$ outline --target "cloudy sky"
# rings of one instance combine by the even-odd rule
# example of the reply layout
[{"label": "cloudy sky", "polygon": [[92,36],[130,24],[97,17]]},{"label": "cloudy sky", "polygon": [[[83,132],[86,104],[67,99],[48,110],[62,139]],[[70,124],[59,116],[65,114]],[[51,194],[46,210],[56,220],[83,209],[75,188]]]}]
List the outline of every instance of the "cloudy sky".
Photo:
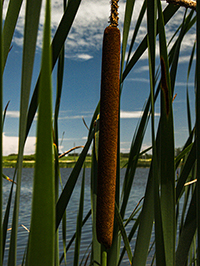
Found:
[{"label": "cloudy sky", "polygon": [[[66,42],[65,57],[65,70],[59,122],[60,152],[64,152],[74,146],[84,145],[88,131],[83,122],[83,118],[89,126],[94,111],[99,100],[100,96],[101,60],[101,53],[103,33],[104,28],[108,25],[108,21],[110,10],[110,1],[106,0],[82,0],[81,4],[72,28]],[[18,132],[21,78],[21,70],[25,4],[25,2],[22,7],[13,39],[12,44],[12,48],[9,54],[4,74],[4,106],[10,101],[6,117],[3,136],[4,154],[17,153],[18,145]],[[148,63],[146,52],[141,59],[132,70],[125,80],[121,100],[121,152],[128,152],[132,138],[143,109],[146,100],[149,94]],[[188,135],[187,122],[186,99],[186,87],[188,63],[195,38],[195,27],[186,36],[182,45],[182,50],[180,59],[175,92],[177,96],[174,102],[174,115],[175,137],[176,147],[182,146]],[[41,13],[41,19],[38,33],[37,46],[32,84],[32,91],[35,86],[40,69],[40,65],[45,1],[43,1],[43,7]],[[52,0],[52,36],[58,25],[63,13],[62,1],[56,0]],[[172,21],[166,28],[166,33],[168,40],[182,20],[184,12],[184,8],[182,8],[174,17]],[[37,117],[33,123],[25,149],[25,154],[30,154],[35,152],[35,137]],[[189,83],[188,83],[192,114],[194,118],[194,65]],[[143,0],[136,0],[130,34],[131,37]],[[119,27],[122,33],[125,5],[125,1],[120,0],[119,3]],[[145,17],[138,35],[136,43],[139,44],[146,33],[146,17]],[[151,135],[149,126],[144,141],[143,149],[151,145]],[[52,74],[53,84],[53,97],[55,97],[56,77],[56,67]],[[5,18],[8,2],[8,0],[4,0],[4,16]],[[159,103],[156,107],[156,121],[158,121],[159,115]],[[163,0],[163,7],[167,4]]]}]

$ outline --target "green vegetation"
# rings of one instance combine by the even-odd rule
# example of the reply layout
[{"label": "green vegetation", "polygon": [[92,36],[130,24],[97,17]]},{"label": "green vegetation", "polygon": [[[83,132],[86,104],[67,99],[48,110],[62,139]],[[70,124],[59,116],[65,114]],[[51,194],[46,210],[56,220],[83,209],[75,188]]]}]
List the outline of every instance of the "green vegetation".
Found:
[{"label": "green vegetation", "polygon": [[[140,10],[134,10],[135,0],[127,0],[126,4],[122,37],[120,88],[121,95],[123,95],[123,86],[129,73],[147,50],[149,69],[149,92],[144,107],[143,114],[133,135],[129,154],[121,157],[119,144],[117,153],[115,209],[113,239],[111,247],[108,251],[97,241],[96,228],[96,215],[98,159],[99,137],[99,121],[100,103],[98,103],[89,128],[87,140],[78,158],[71,156],[60,159],[59,166],[58,133],[59,102],[62,95],[62,79],[64,72],[65,43],[82,0],[63,1],[63,16],[51,43],[51,2],[46,0],[41,70],[32,95],[31,90],[32,73],[34,62],[41,6],[42,0],[27,1],[24,29],[23,57],[20,94],[21,98],[20,107],[19,144],[18,154],[2,158],[2,139],[0,143],[0,170],[10,162],[16,162],[16,190],[13,190],[14,182],[11,187],[9,198],[6,205],[7,211],[3,213],[3,184],[0,178],[0,265],[5,255],[5,242],[8,246],[8,266],[17,266],[18,229],[22,168],[31,161],[35,161],[34,170],[30,233],[28,243],[24,250],[23,265],[38,266],[67,264],[66,254],[74,241],[74,265],[102,265],[120,266],[126,253],[132,266],[145,266],[150,249],[153,254],[151,265],[166,266],[200,265],[200,185],[200,74],[200,15],[200,10],[198,1],[178,15],[179,5],[170,4],[171,0],[163,9],[160,0],[144,0]],[[196,75],[194,81],[196,102],[195,111],[195,126],[192,127],[191,120],[190,101],[188,95],[188,89],[186,85],[186,101],[188,128],[188,136],[182,149],[175,155],[174,148],[174,124],[173,99],[183,39],[192,27],[197,27],[196,40],[191,48],[191,56],[188,62],[188,81],[192,64],[195,58]],[[145,195],[140,207],[134,205],[132,214],[128,217],[126,210],[133,184],[137,167],[142,161],[140,152],[148,123],[151,124],[152,154],[149,173],[145,186]],[[21,0],[10,0],[4,22],[2,18],[2,0],[0,8],[2,31],[0,29],[0,97],[2,102],[3,89],[3,71],[6,63],[22,2]],[[80,193],[80,202],[78,210],[74,235],[70,241],[67,237],[66,217],[71,216],[67,209],[78,178],[83,178]],[[24,145],[37,110],[38,110],[36,155],[31,157],[24,156]],[[84,198],[85,172],[80,176],[81,169],[88,163],[91,167],[91,205],[88,210],[84,210]],[[82,231],[90,216],[92,221],[90,245],[82,262],[78,261],[81,248]],[[60,166],[67,159],[71,160],[72,171],[66,183],[60,184]],[[175,16],[182,17],[179,27],[175,28],[170,40],[166,39],[165,27],[168,22],[173,23]],[[57,85],[55,109],[52,108],[52,93],[51,70],[57,65]],[[147,17],[146,36],[141,40],[137,40],[137,35]],[[120,187],[120,167],[126,164],[126,169],[122,189]],[[160,120],[155,122],[155,106],[159,96]],[[58,230],[62,231],[63,247],[59,247]],[[9,240],[7,235],[8,223],[12,219],[11,234]],[[136,25],[132,25],[132,15],[138,16]],[[6,115],[6,110],[0,124],[1,133]],[[93,154],[88,158],[90,146]],[[1,101],[0,108],[3,114],[3,109]],[[135,242],[133,250],[131,241]],[[129,223],[130,231],[126,230]],[[183,1],[177,1],[180,5]],[[16,88],[20,87],[17,83]]]},{"label": "green vegetation", "polygon": [[[80,155],[76,154],[74,155],[70,155],[63,157],[59,159],[59,167],[62,168],[73,168],[78,160],[79,156]],[[3,156],[3,168],[13,168],[16,166],[17,160],[17,154],[11,154],[13,155]],[[23,168],[33,168],[35,164],[35,155],[24,155],[23,158]],[[140,158],[138,161],[138,167],[150,167],[151,161],[151,156],[146,154],[145,158]],[[125,154],[121,153],[120,156],[120,168],[126,167],[127,166],[129,154]],[[84,162],[84,167],[89,168],[91,168],[92,159],[92,155],[87,155]]]}]

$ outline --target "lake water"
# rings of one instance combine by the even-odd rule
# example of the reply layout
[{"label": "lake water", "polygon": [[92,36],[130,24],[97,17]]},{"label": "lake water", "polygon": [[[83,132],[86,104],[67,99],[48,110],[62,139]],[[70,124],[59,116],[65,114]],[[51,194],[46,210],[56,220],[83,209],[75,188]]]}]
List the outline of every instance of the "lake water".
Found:
[{"label": "lake water", "polygon": [[[17,265],[21,265],[22,258],[24,253],[24,249],[27,243],[28,236],[28,232],[23,226],[29,229],[30,227],[31,204],[32,190],[33,173],[33,169],[29,168],[24,168],[22,175],[22,182],[20,203],[19,224],[18,237],[17,260]],[[149,168],[138,168],[136,172],[135,178],[133,184],[133,188],[130,196],[125,218],[128,218],[141,198],[144,196],[145,190],[145,186],[148,175]],[[67,243],[71,238],[75,230],[76,226],[76,220],[78,208],[80,193],[81,182],[81,178],[79,178],[67,208]],[[82,258],[90,243],[91,235],[91,218],[85,225],[82,230],[81,246],[81,250],[80,259]],[[86,169],[85,190],[84,215],[86,215],[90,207],[90,169]],[[4,211],[9,194],[11,185],[12,184],[4,179],[3,184]],[[61,168],[61,175],[64,185],[70,174],[72,169],[66,168]],[[73,265],[73,245],[72,248],[68,251],[67,256],[67,265]],[[14,169],[4,169],[3,173],[11,178],[13,177]],[[8,243],[6,245],[5,257],[3,265],[7,265],[8,247]],[[125,266],[130,264],[126,255],[121,265]],[[121,178],[122,180],[125,174],[125,169],[121,169]],[[7,236],[7,241],[9,243],[10,235],[10,231],[8,231]],[[133,239],[131,246],[133,246],[135,239]],[[9,229],[11,226],[11,218],[9,224]],[[62,245],[62,241],[60,236],[60,245]]]}]

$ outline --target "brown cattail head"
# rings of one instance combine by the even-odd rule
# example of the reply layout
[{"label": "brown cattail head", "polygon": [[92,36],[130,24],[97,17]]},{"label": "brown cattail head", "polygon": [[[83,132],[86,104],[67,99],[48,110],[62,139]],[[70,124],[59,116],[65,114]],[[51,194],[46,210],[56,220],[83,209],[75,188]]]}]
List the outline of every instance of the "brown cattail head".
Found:
[{"label": "brown cattail head", "polygon": [[112,245],[115,202],[116,169],[117,163],[117,153],[118,131],[119,105],[119,89],[120,53],[120,30],[116,27],[108,26],[104,32],[103,46],[102,63],[101,91],[100,112],[99,150],[98,159],[98,176],[97,199],[97,211],[96,224],[98,241],[108,248]]}]

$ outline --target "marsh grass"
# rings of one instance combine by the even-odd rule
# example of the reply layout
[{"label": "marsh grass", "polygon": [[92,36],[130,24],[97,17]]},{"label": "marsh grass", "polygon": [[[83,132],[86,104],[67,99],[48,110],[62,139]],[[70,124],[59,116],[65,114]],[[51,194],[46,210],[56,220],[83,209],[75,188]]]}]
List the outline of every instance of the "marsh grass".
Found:
[{"label": "marsh grass", "polygon": [[[82,0],[71,0],[63,2],[64,14],[50,44],[50,26],[51,18],[50,1],[46,0],[46,7],[41,70],[32,96],[30,90],[41,6],[41,0],[27,1],[24,32],[23,59],[21,85],[21,91],[19,137],[19,146],[15,174],[12,178],[18,184],[12,183],[4,217],[2,215],[2,178],[0,182],[0,219],[2,224],[0,234],[0,259],[3,263],[9,216],[12,220],[12,229],[9,247],[8,266],[15,266],[17,262],[17,254],[18,220],[20,201],[21,177],[23,162],[24,146],[37,109],[38,109],[37,134],[37,145],[32,206],[30,236],[24,252],[24,259],[21,265],[58,265],[66,259],[66,254],[75,240],[74,265],[80,265],[78,258],[81,248],[81,234],[82,226],[92,217],[92,233],[91,244],[83,262],[88,265],[102,265],[117,266],[123,262],[123,257],[126,251],[131,265],[146,265],[151,243],[152,236],[155,229],[155,235],[152,248],[153,256],[152,262],[160,266],[165,265],[199,265],[200,231],[199,163],[200,161],[199,128],[200,103],[199,92],[200,76],[196,75],[194,79],[194,86],[196,90],[196,118],[195,126],[192,125],[189,96],[186,97],[187,105],[188,137],[180,154],[176,157],[174,151],[174,125],[173,100],[182,41],[184,37],[192,27],[197,27],[197,38],[191,50],[191,55],[188,65],[188,81],[191,74],[190,69],[197,55],[196,73],[199,73],[200,40],[199,33],[200,14],[197,0],[197,12],[188,9],[183,12],[182,20],[168,44],[165,33],[165,25],[175,17],[179,7],[168,3],[163,11],[160,0],[145,0],[139,13],[135,14],[134,5],[136,0],[127,0],[122,35],[121,69],[120,78],[120,93],[123,94],[123,84],[129,74],[146,50],[148,51],[149,71],[149,94],[144,105],[143,114],[133,135],[129,155],[125,163],[126,169],[122,190],[120,190],[120,133],[118,140],[115,210],[113,241],[111,248],[105,252],[97,241],[96,230],[97,171],[98,163],[99,119],[100,102],[98,103],[89,128],[87,140],[65,185],[60,183],[60,176],[58,154],[58,134],[59,100],[62,95],[62,80],[64,72],[64,46]],[[126,232],[126,209],[135,175],[136,169],[139,163],[140,153],[148,123],[151,124],[152,156],[148,178],[145,187],[145,194],[140,208],[127,220],[133,222],[130,232]],[[66,216],[70,215],[67,208],[72,194],[82,168],[86,162],[88,151],[92,145],[91,168],[91,208],[87,210],[87,215],[83,217],[84,199],[84,175],[83,173],[79,209],[77,214],[76,229],[70,242],[66,241]],[[20,10],[22,0],[10,0],[0,37],[0,106],[2,114],[3,84],[3,73]],[[56,106],[52,123],[52,110],[51,71],[58,63]],[[137,35],[145,16],[147,16],[147,34],[140,43],[136,44]],[[157,127],[155,123],[155,104],[159,96],[161,114]],[[58,228],[62,229],[63,248],[59,251],[58,238]],[[2,172],[2,139],[0,145],[0,168]],[[132,15],[138,16],[136,25],[132,25]],[[136,238],[134,251],[129,245]],[[14,199],[14,208],[11,214],[11,199]],[[196,179],[198,182],[193,182],[186,186],[184,184]],[[134,28],[134,34],[130,36],[131,28]],[[3,133],[3,118],[0,129]],[[12,191],[16,184],[16,193]],[[48,151],[44,157],[43,150]],[[156,69],[156,61],[160,62]],[[59,195],[59,185],[62,191]],[[180,201],[184,203],[182,208]]]}]

